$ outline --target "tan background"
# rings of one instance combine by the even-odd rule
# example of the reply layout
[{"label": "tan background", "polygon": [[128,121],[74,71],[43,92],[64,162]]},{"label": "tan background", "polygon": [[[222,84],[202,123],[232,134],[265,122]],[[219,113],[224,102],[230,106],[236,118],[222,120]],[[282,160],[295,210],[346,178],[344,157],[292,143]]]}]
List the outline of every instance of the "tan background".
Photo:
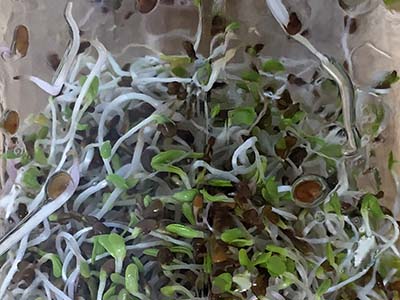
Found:
[{"label": "tan background", "polygon": [[[47,96],[31,83],[14,81],[12,77],[18,74],[34,74],[50,81],[53,73],[47,62],[47,54],[56,53],[62,56],[69,37],[63,14],[66,0],[0,0],[0,44],[6,45],[10,44],[14,27],[19,24],[26,24],[30,29],[31,39],[29,53],[25,59],[10,64],[0,61],[0,100],[9,107],[19,110],[22,116],[26,117],[29,113],[39,111],[47,104]],[[147,15],[141,15],[134,11],[134,0],[124,0],[123,6],[119,11],[104,13],[101,8],[103,4],[107,6],[112,0],[95,1],[83,0],[74,0],[73,14],[83,32],[82,39],[90,39],[96,37],[101,41],[114,53],[120,53],[124,46],[132,42],[149,44],[168,53],[182,53],[181,40],[193,38],[198,21],[197,10],[189,5],[191,0],[162,0],[157,9]],[[354,53],[354,81],[360,85],[367,85],[374,81],[380,70],[400,70],[400,35],[396,34],[400,28],[400,16],[392,13],[380,5],[376,9],[369,13],[357,17],[358,29],[351,37],[349,44],[351,49],[358,48]],[[299,45],[287,39],[266,9],[265,0],[227,0],[225,5],[226,13],[234,19],[246,24],[250,31],[240,30],[244,42],[263,42],[266,46],[263,52],[267,55],[284,55],[290,57],[310,57],[309,53]],[[287,4],[303,8],[297,12],[303,17],[304,25],[310,28],[309,37],[319,50],[342,61],[341,35],[343,31],[343,12],[338,5],[336,0],[290,0]],[[386,167],[387,155],[391,149],[400,159],[400,132],[398,103],[400,88],[397,87],[391,94],[382,100],[391,108],[390,126],[385,133],[385,143],[377,149],[379,166],[383,172],[386,189],[386,200],[393,202],[395,191],[393,182]],[[127,61],[129,56],[141,54],[137,51],[130,50],[118,58],[121,64]],[[388,58],[372,48],[367,42],[371,43],[392,57]],[[134,14],[126,21],[125,16],[131,10]],[[92,13],[85,24],[84,19],[91,11]],[[371,0],[371,3],[380,3],[380,0]],[[168,5],[174,2],[174,6]]]}]

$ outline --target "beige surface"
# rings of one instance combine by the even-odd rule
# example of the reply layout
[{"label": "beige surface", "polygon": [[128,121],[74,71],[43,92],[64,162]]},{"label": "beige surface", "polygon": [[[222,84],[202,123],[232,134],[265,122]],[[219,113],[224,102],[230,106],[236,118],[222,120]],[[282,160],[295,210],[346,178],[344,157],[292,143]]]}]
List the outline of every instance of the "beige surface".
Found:
[{"label": "beige surface", "polygon": [[[41,0],[37,3],[33,0],[0,0],[0,40],[4,45],[10,43],[13,28],[20,23],[26,24],[31,30],[31,45],[27,58],[14,63],[0,62],[0,96],[5,95],[8,106],[19,110],[24,118],[31,112],[39,111],[46,105],[47,97],[44,93],[30,83],[13,81],[12,77],[17,74],[34,74],[51,81],[52,71],[45,59],[50,52],[62,55],[68,40],[68,31],[63,16],[66,0]],[[99,5],[87,0],[75,0],[73,13],[83,32],[82,39],[89,39],[97,36],[113,53],[120,53],[123,46],[133,42],[146,43],[169,53],[182,53],[181,39],[193,39],[196,30],[198,18],[196,9],[186,4],[191,1],[176,0],[178,7],[173,7],[162,4],[150,14],[145,16],[134,13],[128,20],[124,18],[127,12],[132,10],[134,0],[125,0],[122,8],[119,12],[106,14],[102,13]],[[400,52],[396,50],[400,42],[400,37],[397,33],[400,27],[400,18],[380,6],[375,10],[358,18],[358,31],[351,38],[349,44],[351,49],[358,48],[354,53],[354,79],[359,86],[367,85],[374,81],[379,70],[400,69]],[[308,52],[299,45],[287,39],[266,9],[265,0],[227,0],[226,5],[226,12],[250,28],[249,32],[241,30],[242,41],[250,43],[264,42],[266,46],[263,52],[267,55],[284,55],[290,57],[312,57]],[[286,2],[295,5],[304,4],[302,10],[298,11],[309,31],[309,37],[318,49],[340,61],[344,59],[341,41],[341,34],[343,30],[343,13],[334,0],[294,0]],[[377,148],[378,162],[383,172],[387,199],[393,201],[395,194],[392,180],[386,169],[387,154],[392,149],[400,158],[400,144],[397,103],[400,89],[396,88],[394,92],[382,100],[391,108],[392,115],[389,127],[385,134],[386,142]],[[118,58],[122,65],[129,56],[140,53],[130,50]],[[391,58],[381,54],[365,42],[369,42],[389,54]]]}]

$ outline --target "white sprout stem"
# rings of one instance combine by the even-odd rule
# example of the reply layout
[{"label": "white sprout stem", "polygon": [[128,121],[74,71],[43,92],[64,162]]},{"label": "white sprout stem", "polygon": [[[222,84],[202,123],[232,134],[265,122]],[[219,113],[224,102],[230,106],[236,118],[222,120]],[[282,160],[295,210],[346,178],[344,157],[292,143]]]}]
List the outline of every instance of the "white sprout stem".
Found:
[{"label": "white sprout stem", "polygon": [[50,237],[51,233],[50,225],[47,219],[44,219],[43,223],[44,229],[42,233],[40,235],[33,239],[29,241],[28,246],[28,247],[32,247],[37,245],[40,244],[45,241]]},{"label": "white sprout stem", "polygon": [[65,290],[67,291],[69,297],[73,299],[74,299],[75,291],[75,287],[76,281],[80,273],[80,267],[79,264],[71,274],[66,282],[65,286]]},{"label": "white sprout stem", "polygon": [[3,299],[5,293],[14,275],[18,270],[18,263],[22,260],[24,255],[27,248],[27,244],[29,236],[27,235],[22,238],[22,239],[20,243],[20,246],[16,254],[16,256],[12,264],[10,269],[9,269],[7,274],[3,280],[0,287],[0,299]]},{"label": "white sprout stem", "polygon": [[106,201],[99,212],[98,212],[94,215],[99,219],[101,219],[113,206],[113,205],[120,195],[122,194],[123,190],[118,188],[116,188],[111,194]]},{"label": "white sprout stem", "polygon": [[35,270],[36,276],[43,282],[44,286],[48,287],[57,297],[63,300],[72,300],[71,298],[67,296],[64,292],[59,289],[49,281],[47,277],[42,273],[38,270]]},{"label": "white sprout stem", "polygon": [[83,85],[80,93],[75,103],[71,118],[72,121],[70,127],[69,131],[67,135],[69,139],[65,147],[61,158],[56,170],[57,171],[61,169],[73,144],[74,140],[73,136],[76,131],[79,121],[78,115],[83,101],[90,87],[92,82],[97,74],[99,73],[101,68],[104,64],[106,59],[106,50],[102,44],[96,40],[91,42],[98,52],[98,58],[94,68],[88,76],[87,79]]},{"label": "white sprout stem", "polygon": [[99,283],[97,293],[97,300],[103,300],[103,295],[106,285],[107,275],[105,271],[101,269],[99,279]]},{"label": "white sprout stem", "polygon": [[343,281],[336,285],[330,287],[325,293],[326,294],[328,294],[336,291],[353,282],[364,276],[369,270],[371,267],[371,265],[369,265],[363,270],[352,276],[346,280]]},{"label": "white sprout stem", "polygon": [[29,234],[33,230],[41,223],[50,215],[63,206],[74,193],[79,182],[75,182],[76,178],[79,180],[79,172],[78,170],[79,166],[75,163],[71,169],[70,173],[71,173],[73,180],[68,186],[65,191],[61,195],[51,202],[45,205],[24,224],[20,228],[14,232],[0,244],[0,256],[2,255],[25,236]]},{"label": "white sprout stem", "polygon": [[106,180],[102,180],[94,186],[90,187],[81,193],[79,195],[74,201],[73,208],[74,211],[78,211],[79,208],[83,203],[86,200],[92,195],[108,186],[108,182]]},{"label": "white sprout stem", "polygon": [[192,249],[192,245],[191,244],[184,241],[179,240],[163,234],[157,231],[152,231],[148,234],[151,236],[164,240],[168,242],[170,242],[177,245],[184,246],[189,248]]},{"label": "white sprout stem", "polygon": [[111,157],[114,156],[120,146],[123,142],[142,128],[146,127],[148,125],[153,122],[155,118],[154,114],[153,114],[142,121],[132,128],[122,136],[116,141],[112,148],[111,155]]},{"label": "white sprout stem", "polygon": [[78,26],[73,18],[72,13],[72,2],[68,2],[66,7],[65,14],[66,19],[69,26],[72,32],[72,41],[71,46],[62,67],[58,76],[53,85],[39,78],[32,76],[19,76],[22,78],[28,79],[34,83],[42,89],[51,95],[55,96],[59,94],[67,77],[68,73],[75,58],[78,52],[80,43],[79,30]]}]

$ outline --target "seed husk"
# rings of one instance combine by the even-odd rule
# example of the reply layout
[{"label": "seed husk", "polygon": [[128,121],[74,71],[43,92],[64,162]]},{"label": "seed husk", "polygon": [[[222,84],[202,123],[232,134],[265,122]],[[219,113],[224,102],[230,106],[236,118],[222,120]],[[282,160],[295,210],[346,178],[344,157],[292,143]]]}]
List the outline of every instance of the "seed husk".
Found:
[{"label": "seed husk", "polygon": [[302,182],[297,185],[296,186],[294,190],[294,197],[301,202],[310,203],[314,202],[322,193],[322,187],[320,183],[316,181],[307,180]]},{"label": "seed husk", "polygon": [[156,0],[137,0],[137,6],[136,6],[139,12],[143,14],[146,14],[152,11],[156,6],[158,1]]},{"label": "seed husk", "polygon": [[14,135],[18,130],[19,129],[20,117],[18,112],[13,110],[7,110],[4,115],[3,122],[3,127],[8,134]]},{"label": "seed husk", "polygon": [[48,198],[53,200],[60,196],[63,192],[64,193],[68,186],[72,181],[71,177],[68,173],[64,171],[60,171],[60,172],[55,173],[49,180],[47,184],[46,190]]},{"label": "seed husk", "polygon": [[289,34],[291,35],[295,35],[299,33],[302,29],[302,24],[298,17],[296,13],[292,12],[289,17],[289,22],[286,29]]},{"label": "seed husk", "polygon": [[28,51],[29,45],[29,33],[28,28],[24,25],[19,25],[15,28],[14,33],[12,51],[15,54],[19,54],[22,56],[20,57],[25,57]]}]

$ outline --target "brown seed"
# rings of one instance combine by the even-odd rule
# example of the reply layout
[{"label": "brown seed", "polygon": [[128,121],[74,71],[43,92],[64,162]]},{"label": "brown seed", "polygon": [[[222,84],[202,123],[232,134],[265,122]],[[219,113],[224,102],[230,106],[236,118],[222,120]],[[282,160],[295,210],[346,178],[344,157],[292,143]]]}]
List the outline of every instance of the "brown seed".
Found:
[{"label": "brown seed", "polygon": [[5,112],[3,120],[3,127],[7,133],[13,135],[18,131],[19,127],[20,120],[19,113],[13,110],[9,110]]},{"label": "brown seed", "polygon": [[163,213],[164,204],[158,199],[155,200],[153,200],[143,211],[143,217],[146,219],[157,219],[161,217],[162,217]]},{"label": "brown seed", "polygon": [[256,210],[255,209],[251,209],[246,211],[242,214],[243,222],[251,226],[256,226],[263,222],[262,221],[259,216]]},{"label": "brown seed", "polygon": [[63,192],[64,193],[68,186],[72,181],[72,180],[71,176],[67,173],[63,171],[60,171],[52,175],[47,184],[47,188],[46,189],[48,198],[53,200],[60,196]]},{"label": "brown seed", "polygon": [[184,41],[183,44],[183,46],[188,56],[189,57],[193,60],[197,59],[196,53],[193,45],[192,42],[188,41]]},{"label": "brown seed", "polygon": [[301,30],[302,28],[302,24],[298,17],[296,13],[292,12],[294,13],[291,13],[289,18],[289,22],[286,29],[287,31],[290,35],[294,35],[298,34]]},{"label": "brown seed", "polygon": [[357,24],[357,20],[354,18],[349,18],[349,16],[345,16],[344,20],[344,24],[346,27],[348,23],[350,20],[349,28],[348,32],[350,33],[348,34],[352,34],[356,32],[358,26]]},{"label": "brown seed", "polygon": [[136,6],[139,12],[143,14],[146,14],[152,11],[156,6],[158,1],[156,0],[137,0],[137,2]]},{"label": "brown seed", "polygon": [[265,206],[262,212],[265,217],[273,224],[277,224],[280,220],[279,215],[273,212],[271,206]]},{"label": "brown seed", "polygon": [[215,16],[214,16],[212,20],[211,31],[211,35],[213,36],[219,33],[221,33],[225,31],[225,28],[227,23],[226,19],[223,16],[217,15]]},{"label": "brown seed", "polygon": [[295,186],[294,191],[294,196],[298,201],[306,203],[313,203],[316,199],[322,195],[322,186],[319,182],[310,180],[306,180],[299,183]]},{"label": "brown seed", "polygon": [[147,234],[148,233],[153,230],[157,229],[158,227],[158,223],[156,220],[150,219],[145,219],[140,221],[135,225],[139,228],[142,229],[143,233]]},{"label": "brown seed", "polygon": [[157,258],[158,262],[162,264],[163,265],[171,263],[173,261],[174,257],[173,253],[167,248],[162,248],[158,250]]},{"label": "brown seed", "polygon": [[25,57],[28,51],[29,43],[29,35],[28,28],[24,25],[19,25],[14,29],[13,45],[12,47],[13,53],[19,54],[22,56],[20,57]]},{"label": "brown seed", "polygon": [[59,65],[61,60],[60,59],[58,55],[59,54],[53,53],[49,54],[48,53],[47,60],[48,62],[51,67],[54,71],[56,71]]},{"label": "brown seed", "polygon": [[170,138],[175,136],[177,131],[177,128],[175,124],[170,122],[169,123],[159,124],[157,128],[160,132],[161,130],[162,135],[166,137],[170,137]]},{"label": "brown seed", "polygon": [[80,44],[78,51],[78,54],[82,53],[88,48],[92,45],[91,44],[89,41],[82,41]]},{"label": "brown seed", "polygon": [[193,201],[193,207],[195,208],[199,208],[197,209],[203,208],[203,203],[204,203],[202,195],[198,194],[199,195],[196,195]]},{"label": "brown seed", "polygon": [[123,76],[119,82],[118,81],[118,86],[121,87],[132,87],[132,81],[133,81],[132,77],[128,76]]},{"label": "brown seed", "polygon": [[252,285],[252,288],[251,288],[254,294],[258,297],[265,296],[267,287],[268,287],[269,278],[265,275],[267,274],[259,274],[256,278]]},{"label": "brown seed", "polygon": [[302,79],[303,78],[297,77],[297,76],[293,74],[289,74],[287,78],[289,83],[292,84],[299,86],[302,86],[306,84],[307,82]]},{"label": "brown seed", "polygon": [[212,262],[215,263],[219,263],[224,262],[229,259],[228,251],[229,253],[228,247],[221,242],[215,239],[212,239],[211,242],[211,254]]},{"label": "brown seed", "polygon": [[141,159],[141,163],[144,169],[148,172],[152,172],[153,170],[151,163],[153,157],[158,154],[158,151],[155,149],[148,147],[142,152]]},{"label": "brown seed", "polygon": [[26,204],[22,203],[19,203],[18,206],[17,213],[19,218],[22,219],[27,215],[28,215],[28,212]]},{"label": "brown seed", "polygon": [[176,95],[178,94],[181,87],[182,86],[181,83],[177,82],[171,82],[167,84],[168,90],[168,94],[171,95]]},{"label": "brown seed", "polygon": [[282,94],[280,99],[277,102],[277,106],[279,110],[286,110],[293,102],[291,98],[291,96],[288,90],[285,90]]},{"label": "brown seed", "polygon": [[308,154],[305,148],[301,147],[295,147],[291,152],[289,156],[289,159],[298,167],[302,164],[304,160],[307,156]]}]

